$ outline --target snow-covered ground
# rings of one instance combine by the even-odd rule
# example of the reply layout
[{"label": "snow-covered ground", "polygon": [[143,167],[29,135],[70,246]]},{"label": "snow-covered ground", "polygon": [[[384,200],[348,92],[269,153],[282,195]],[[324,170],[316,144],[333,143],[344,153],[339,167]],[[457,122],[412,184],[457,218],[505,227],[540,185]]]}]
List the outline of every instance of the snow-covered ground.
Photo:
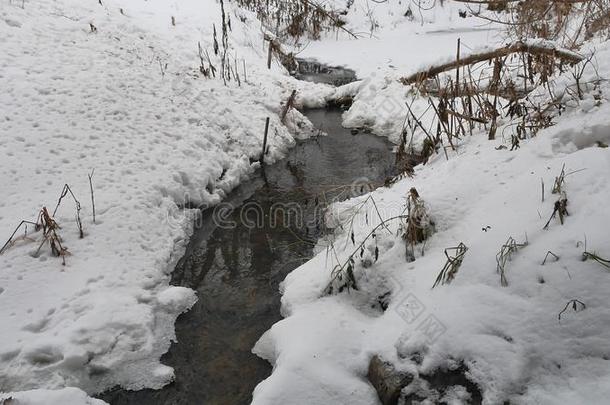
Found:
[{"label": "snow-covered ground", "polygon": [[[367,377],[370,358],[377,353],[400,369],[420,377],[420,394],[427,393],[426,379],[437,370],[458,369],[463,363],[468,369],[467,376],[482,390],[484,403],[605,404],[610,394],[610,314],[606,297],[610,284],[608,268],[592,260],[583,261],[584,250],[610,258],[610,211],[606,205],[610,195],[610,126],[609,85],[602,84],[600,101],[590,94],[555,120],[558,124],[539,132],[536,137],[523,142],[516,152],[497,147],[510,143],[510,137],[488,142],[485,131],[463,139],[447,160],[442,153],[415,171],[415,176],[371,193],[377,207],[365,196],[336,205],[334,213],[339,226],[332,237],[320,242],[319,255],[290,274],[282,285],[282,313],[286,318],[273,326],[259,341],[253,351],[274,364],[274,373],[254,391],[254,404],[372,404],[379,400]],[[343,52],[351,46],[333,39],[309,45],[305,53],[322,52],[327,60],[338,64],[342,58],[359,72],[363,81],[321,95],[316,90],[302,95],[301,104],[316,104],[325,98],[347,93],[357,94],[352,108],[344,116],[345,125],[369,127],[397,141],[406,113],[407,90],[394,79],[413,72],[423,63],[428,64],[439,43],[433,36],[403,35],[404,46],[431,50],[416,61],[404,57],[394,45],[399,26],[385,38],[383,27],[375,40],[359,42],[356,52]],[[408,192],[415,186],[437,228],[425,246],[425,255],[417,245],[415,262],[406,261],[405,242],[398,234],[399,221],[389,223],[389,232],[381,227],[366,243],[362,256],[357,252],[354,271],[359,289],[329,295],[325,292],[335,265],[344,263],[378,222],[377,208],[384,219],[404,213]],[[447,259],[443,251],[462,242],[469,248],[452,284],[431,288]],[[562,226],[557,217],[543,230],[560,195],[551,194],[553,183],[565,165],[569,217]],[[495,257],[510,236],[527,246],[518,249],[506,266],[507,287],[501,285]],[[585,55],[595,48],[600,77],[609,77],[610,44],[602,41],[582,50]],[[435,399],[452,403],[469,402],[463,387]],[[378,298],[390,292],[388,310],[379,310]],[[556,82],[558,92],[574,78],[568,73]],[[427,103],[414,103],[416,117],[423,113]],[[456,54],[448,46],[440,62]],[[590,68],[583,81],[596,79],[596,73]],[[368,57],[386,51],[387,58]],[[387,73],[390,62],[399,71]],[[551,256],[541,265],[549,250],[559,257]],[[379,261],[374,260],[376,246],[379,250]],[[546,184],[543,202],[541,180]],[[478,37],[482,46],[487,37]]]},{"label": "snow-covered ground", "polygon": [[[460,40],[460,52],[462,56],[485,47],[493,47],[503,44],[504,38],[501,28],[471,16],[460,18],[460,11],[466,10],[462,3],[446,2],[443,7],[432,7],[435,1],[422,1],[422,7],[431,9],[419,12],[414,2],[392,1],[377,3],[365,0],[355,0],[346,17],[346,28],[358,36],[357,41],[342,31],[321,41],[299,41],[295,48],[298,57],[315,59],[332,66],[345,66],[355,71],[360,81],[339,89],[318,88],[313,86],[305,89],[297,97],[301,104],[312,107],[323,105],[326,98],[346,94],[355,95],[354,103],[344,117],[344,125],[348,127],[368,127],[376,134],[387,137],[398,144],[407,111],[405,104],[409,89],[401,84],[398,80],[433,64],[453,59],[456,55],[458,40]],[[418,117],[429,107],[425,101],[412,105],[414,111]],[[344,6],[343,1],[333,0],[332,4],[339,8]],[[377,24],[374,32],[370,33],[371,19]],[[405,12],[412,9],[412,17],[405,17]]]},{"label": "snow-covered ground", "polygon": [[[192,290],[168,286],[169,276],[188,239],[197,211],[181,207],[215,205],[257,166],[249,162],[260,154],[265,118],[271,117],[268,161],[278,160],[304,131],[294,131],[301,114],[290,113],[286,128],[279,122],[281,103],[297,87],[301,105],[320,105],[337,91],[355,94],[354,106],[343,116],[345,126],[365,126],[397,142],[402,128],[408,89],[396,80],[428,64],[453,57],[459,37],[463,53],[503,41],[498,30],[475,19],[458,17],[460,6],[450,2],[421,14],[413,8],[413,21],[404,16],[410,2],[392,1],[378,3],[354,0],[346,25],[362,38],[353,41],[345,33],[307,44],[298,56],[354,68],[362,81],[341,89],[296,83],[276,64],[268,72],[260,25],[253,15],[224,2],[231,20],[230,55],[242,82],[203,78],[198,72],[197,41],[219,69],[220,61],[213,53],[213,24],[220,34],[220,6],[215,0],[139,1],[15,0],[0,3],[0,164],[0,244],[23,219],[34,220],[44,205],[52,212],[64,184],[68,183],[81,203],[85,238],[79,239],[72,200],[66,197],[56,215],[64,245],[70,250],[64,267],[45,245],[37,256],[40,232],[13,244],[0,258],[0,402],[9,396],[28,404],[59,403],[73,404],[100,403],[86,396],[117,384],[132,389],[159,388],[171,381],[174,371],[158,362],[174,337],[173,322],[197,300]],[[371,355],[379,353],[399,367],[422,375],[463,362],[491,405],[509,398],[516,403],[603,403],[610,394],[610,318],[605,297],[610,284],[606,268],[591,260],[581,261],[586,236],[587,250],[610,257],[609,150],[596,145],[610,143],[609,106],[587,94],[584,101],[514,152],[494,149],[505,140],[487,141],[484,133],[464,139],[448,159],[440,155],[416,170],[415,177],[372,193],[384,218],[402,212],[408,190],[416,186],[436,224],[436,231],[414,263],[406,263],[404,242],[395,234],[397,223],[378,233],[379,260],[366,269],[356,264],[359,292],[324,295],[333,265],[321,241],[320,254],[291,274],[282,285],[283,319],[262,337],[253,351],[274,364],[274,374],[256,388],[254,404],[376,403],[377,395],[365,377]],[[546,232],[542,229],[553,209],[552,183],[565,163],[570,215],[563,226],[554,219]],[[430,288],[445,261],[443,250],[461,242],[470,248],[452,285]],[[508,287],[501,287],[494,257],[509,236],[528,242],[507,265]],[[363,238],[375,223],[370,203],[353,217],[355,242]],[[337,228],[335,248],[341,261],[354,249],[348,235]],[[336,206],[337,218],[347,222],[362,197]],[[94,170],[96,220],[93,224],[87,174]],[[610,58],[610,45],[600,42],[596,59],[602,68]],[[581,300],[587,307],[567,310],[559,323],[557,315],[571,299]],[[378,296],[391,291],[386,312],[371,307]],[[540,265],[548,250],[560,257]],[[541,201],[540,179],[546,184],[545,202]],[[374,256],[374,246],[368,244],[365,259]],[[413,108],[418,115],[427,107],[416,103]],[[371,17],[380,26],[370,33]],[[409,360],[418,352],[422,364]]]},{"label": "snow-covered ground", "polygon": [[[435,0],[424,0],[419,3],[431,9],[420,11],[413,5],[417,2],[392,0],[377,3],[364,0],[354,0],[345,17],[347,29],[359,38],[356,40],[344,31],[338,31],[337,35],[328,37],[321,41],[300,40],[295,48],[299,57],[317,59],[328,64],[340,66],[344,65],[354,70],[359,77],[407,75],[432,62],[452,58],[456,55],[458,37],[461,39],[461,53],[478,48],[486,44],[495,44],[502,40],[501,29],[496,26],[471,16],[461,18],[458,12],[467,10],[463,4],[448,1],[440,8]],[[326,2],[344,10],[346,1],[333,0]],[[405,16],[409,9],[412,13],[410,17]],[[371,24],[376,24],[374,29],[371,33]]]},{"label": "snow-covered ground", "polygon": [[[198,41],[220,71],[220,62],[213,52],[213,23],[221,34],[221,10],[217,1],[116,1],[40,0],[0,1],[0,156],[0,236],[3,244],[23,218],[34,222],[43,205],[52,213],[64,184],[68,184],[82,205],[84,239],[79,238],[71,196],[65,198],[56,215],[64,245],[69,249],[65,267],[46,245],[35,255],[41,239],[41,231],[11,245],[0,259],[0,392],[78,386],[90,394],[118,384],[131,389],[161,387],[172,380],[173,370],[158,362],[174,337],[174,319],[197,300],[192,290],[168,286],[169,276],[188,239],[197,210],[181,210],[186,203],[196,206],[216,204],[257,166],[249,162],[260,155],[266,117],[271,117],[267,161],[277,160],[294,142],[294,135],[278,122],[281,103],[291,92],[284,71],[276,65],[268,72],[261,31],[254,16],[225,4],[233,28],[229,35],[229,56],[240,75],[241,86],[234,79],[225,86],[220,78],[206,79],[199,72]],[[88,175],[92,170],[97,223],[92,220]],[[288,120],[291,126],[299,114],[291,114]]]},{"label": "snow-covered ground", "polygon": [[[275,364],[273,375],[257,387],[254,403],[296,403],[373,403],[376,395],[366,376],[371,355],[380,354],[406,368],[425,373],[461,360],[469,367],[471,377],[484,391],[487,404],[500,403],[509,398],[517,403],[604,403],[610,393],[610,316],[606,300],[610,281],[608,269],[590,260],[582,262],[585,237],[588,249],[608,258],[610,213],[606,206],[610,193],[607,175],[610,171],[610,154],[607,148],[598,148],[593,140],[610,141],[610,125],[606,122],[610,108],[606,105],[583,114],[575,111],[562,126],[545,131],[515,152],[495,149],[502,141],[490,142],[483,136],[469,138],[460,146],[458,155],[445,162],[443,156],[416,171],[415,178],[403,180],[393,187],[372,193],[384,219],[403,212],[408,190],[414,186],[425,201],[436,224],[436,232],[426,244],[424,256],[411,263],[406,262],[404,240],[395,234],[399,222],[390,225],[391,234],[379,229],[376,242],[368,242],[366,255],[370,258],[375,244],[379,245],[380,259],[366,270],[357,260],[356,270],[360,291],[327,296],[323,293],[335,263],[325,249],[312,260],[290,274],[283,285],[283,314],[285,318],[262,337],[254,351]],[[547,230],[541,230],[551,214],[557,196],[549,194],[550,185],[565,163],[567,172],[583,170],[566,177],[570,216],[563,227],[554,219]],[[442,251],[463,242],[469,249],[453,284],[431,288],[446,259]],[[496,269],[496,255],[509,236],[529,244],[515,255],[507,267],[508,287],[502,287]],[[354,218],[354,232],[357,245],[377,222],[371,203]],[[342,262],[355,249],[347,233],[338,232],[335,247]],[[572,298],[586,303],[586,311],[569,312],[558,323],[558,314]],[[369,307],[386,291],[391,291],[391,302],[386,313],[378,313]],[[346,224],[361,199],[343,204],[339,209]],[[417,351],[423,354],[424,361],[418,368],[408,359]],[[560,256],[557,262],[551,257],[543,267],[541,263],[549,250]],[[547,186],[545,202],[541,203],[541,177]],[[572,137],[581,135],[590,140],[577,146]]]}]

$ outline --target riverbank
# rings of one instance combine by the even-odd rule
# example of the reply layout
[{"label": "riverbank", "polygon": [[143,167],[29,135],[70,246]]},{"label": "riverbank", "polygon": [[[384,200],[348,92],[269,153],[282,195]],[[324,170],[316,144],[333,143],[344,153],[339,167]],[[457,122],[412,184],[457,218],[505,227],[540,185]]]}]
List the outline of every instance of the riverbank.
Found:
[{"label": "riverbank", "polygon": [[[266,161],[270,163],[283,157],[298,136],[307,136],[308,124],[295,109],[288,114],[285,127],[279,121],[282,105],[295,87],[302,94],[305,89],[274,62],[268,71],[262,37],[255,15],[227,6],[226,14],[232,17],[227,51],[237,66],[226,86],[221,77],[205,77],[200,68],[197,42],[218,70],[221,56],[213,55],[214,27],[222,27],[221,11],[216,2],[182,2],[179,6],[157,1],[135,4],[110,0],[101,4],[74,3],[2,4],[2,53],[7,56],[2,68],[4,123],[3,132],[5,159],[2,164],[4,198],[1,204],[0,228],[7,239],[22,219],[33,220],[44,205],[52,211],[65,183],[69,185],[80,203],[84,238],[80,239],[73,202],[65,198],[56,214],[63,246],[68,249],[65,259],[53,257],[47,245],[36,254],[37,246],[26,238],[13,243],[1,257],[0,285],[1,319],[6,328],[1,331],[0,373],[3,391],[77,386],[92,394],[118,384],[130,389],[158,388],[173,380],[173,370],[158,361],[175,337],[173,326],[176,317],[197,300],[191,289],[169,287],[170,273],[185,250],[197,211],[184,208],[214,206],[258,167],[250,162],[260,157],[265,119],[272,118]],[[97,218],[93,224],[93,204],[89,203],[93,186]],[[322,95],[332,90],[328,86],[316,85],[315,91]]]},{"label": "riverbank", "polygon": [[[590,259],[598,255],[608,261],[610,241],[606,231],[610,218],[604,202],[610,197],[609,168],[608,84],[599,78],[609,76],[610,45],[602,40],[593,40],[579,50],[585,55],[595,54],[595,69],[586,70],[584,81],[597,84],[553,118],[555,123],[511,149],[511,128],[499,124],[496,140],[488,141],[488,130],[480,128],[439,153],[396,184],[335,206],[339,216],[333,245],[290,274],[281,285],[283,317],[259,341],[253,351],[275,365],[273,375],[256,387],[253,404],[372,404],[380,400],[371,378],[372,358],[381,358],[405,377],[403,385],[392,386],[396,399],[460,404],[465,403],[604,403],[610,392],[609,358],[610,314],[604,298],[610,285],[606,262]],[[344,124],[369,127],[375,132],[398,137],[410,113],[405,105],[412,100],[408,90],[395,80],[396,72],[376,76],[334,91],[333,95],[348,93],[354,97],[353,107],[344,115]],[[396,219],[380,227],[380,221],[404,214],[414,189],[435,229],[425,243],[407,247],[403,235],[407,226]],[[411,108],[423,128],[432,128],[429,101],[413,97]],[[563,194],[550,192],[563,169],[566,175],[562,190],[567,194],[569,216],[560,217],[555,210]],[[315,45],[326,50],[327,60],[336,62],[345,44],[329,41]],[[448,260],[458,263],[444,283],[434,284]],[[568,70],[555,81],[558,94],[574,82]],[[345,287],[337,292],[337,266],[347,270],[342,273],[356,289]],[[423,50],[435,45],[423,39],[416,46]],[[370,309],[381,299],[387,307],[382,311]],[[382,32],[370,43],[384,47]],[[411,138],[418,146],[426,138],[420,133]],[[303,103],[324,99],[314,94]],[[406,66],[410,60],[386,62]],[[357,51],[366,55],[367,47],[361,44]],[[393,52],[391,57],[404,57],[402,52]]]},{"label": "riverbank", "polygon": [[[216,205],[258,168],[266,117],[272,118],[267,162],[277,161],[313,128],[293,109],[281,125],[282,103],[297,88],[297,107],[322,106],[338,94],[351,96],[353,103],[342,122],[400,142],[413,92],[396,79],[455,54],[457,39],[462,38],[462,56],[497,40],[492,31],[460,16],[460,5],[450,3],[418,18],[405,12],[406,3],[377,4],[373,14],[357,1],[345,27],[369,38],[348,41],[345,33],[294,48],[303,56],[352,67],[363,80],[337,89],[322,85],[304,85],[290,78],[274,59],[270,72],[257,17],[224,4],[232,25],[227,39],[232,72],[223,79],[210,68],[223,65],[214,50],[214,30],[220,39],[223,21],[215,1],[170,3],[154,0],[138,4],[116,0],[85,4],[70,0],[40,4],[11,2],[0,5],[0,50],[6,58],[0,67],[2,139],[0,230],[7,238],[22,219],[35,219],[43,206],[53,211],[65,182],[78,198],[83,228],[81,240],[71,194],[67,194],[55,216],[66,255],[54,258],[49,244],[38,250],[41,234],[22,234],[0,257],[0,322],[5,326],[0,332],[0,391],[22,391],[3,395],[38,404],[55,397],[66,403],[95,403],[86,396],[119,384],[127,389],[160,388],[174,379],[174,370],[158,360],[175,338],[174,320],[195,303],[194,285],[169,287],[172,270],[186,249],[198,209]],[[317,256],[287,276],[281,287],[283,317],[257,343],[253,352],[273,364],[273,374],[253,391],[255,404],[376,403],[378,396],[368,378],[370,359],[378,355],[412,378],[403,395],[460,404],[481,395],[485,403],[577,402],[602,403],[608,395],[608,311],[603,299],[609,286],[605,264],[592,257],[608,258],[608,173],[610,169],[607,82],[610,53],[607,41],[593,40],[581,52],[595,51],[596,71],[589,65],[581,82],[594,84],[555,118],[555,124],[515,144],[510,128],[499,126],[494,142],[482,130],[455,140],[454,149],[432,155],[425,166],[388,187],[359,198],[335,205],[337,230]],[[408,254],[396,221],[370,236],[377,219],[401,214],[414,187],[435,225],[427,244]],[[430,289],[454,246],[468,247],[451,284]],[[569,216],[549,219],[559,196],[550,192],[565,163]],[[426,128],[431,126],[429,100],[419,97],[410,107]],[[349,288],[329,288],[336,264],[350,269]],[[496,257],[506,244],[513,251],[501,278]],[[456,373],[461,384],[438,385],[439,376]],[[574,79],[568,70],[555,83],[561,91]],[[417,148],[425,137],[414,130],[409,142]],[[91,185],[95,189],[96,222],[89,202]]]},{"label": "riverbank", "polygon": [[[29,226],[26,239],[22,227],[16,234],[17,239],[0,257],[0,391],[7,392],[40,388],[55,389],[73,385],[93,394],[118,384],[131,389],[159,388],[173,380],[173,370],[158,361],[175,338],[174,321],[178,315],[192,306],[198,297],[189,288],[169,286],[170,275],[185,250],[198,210],[184,208],[214,206],[256,169],[261,152],[266,117],[271,117],[267,163],[282,158],[294,144],[297,133],[288,129],[300,125],[298,136],[307,136],[307,123],[293,110],[284,125],[279,122],[282,102],[290,95],[289,79],[278,65],[267,71],[262,36],[256,27],[255,15],[226,6],[233,19],[228,41],[228,55],[238,61],[240,80],[205,77],[199,72],[198,41],[218,70],[221,63],[213,48],[213,25],[221,26],[221,9],[215,1],[193,1],[174,4],[158,1],[136,3],[109,0],[101,3],[72,1],[56,2],[4,2],[0,7],[0,82],[4,91],[0,97],[2,152],[1,171],[0,232],[3,245],[21,220],[35,221],[40,210],[45,206],[60,226],[61,245],[68,249],[65,259],[54,257],[48,244],[37,250],[42,236]],[[83,234],[80,238],[74,203],[69,193],[55,214],[54,208],[66,183],[80,203]],[[90,192],[94,188],[95,224]]]}]

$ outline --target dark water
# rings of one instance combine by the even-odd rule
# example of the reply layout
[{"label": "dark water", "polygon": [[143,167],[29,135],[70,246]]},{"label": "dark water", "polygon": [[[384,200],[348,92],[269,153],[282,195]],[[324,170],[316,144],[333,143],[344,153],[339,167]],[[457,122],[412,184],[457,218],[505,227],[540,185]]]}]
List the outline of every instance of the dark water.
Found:
[{"label": "dark water", "polygon": [[352,82],[356,79],[355,71],[344,67],[335,67],[322,64],[312,59],[297,59],[298,65],[298,71],[295,75],[298,79],[307,81],[323,83],[339,86]]},{"label": "dark water", "polygon": [[305,113],[315,125],[330,135],[299,142],[282,161],[258,171],[250,181],[237,188],[219,209],[205,211],[185,255],[172,275],[172,284],[197,289],[199,300],[190,311],[180,316],[175,324],[178,342],[172,345],[162,362],[175,368],[176,381],[160,390],[145,390],[134,392],[117,389],[105,393],[99,397],[111,404],[249,404],[255,386],[271,374],[271,366],[250,352],[262,334],[281,318],[279,284],[288,273],[313,256],[313,244],[324,231],[322,213],[327,201],[347,198],[362,189],[361,185],[352,188],[353,182],[366,176],[372,187],[380,186],[388,176],[393,175],[394,157],[392,146],[385,138],[363,133],[353,135],[341,126],[341,110],[310,110]]}]

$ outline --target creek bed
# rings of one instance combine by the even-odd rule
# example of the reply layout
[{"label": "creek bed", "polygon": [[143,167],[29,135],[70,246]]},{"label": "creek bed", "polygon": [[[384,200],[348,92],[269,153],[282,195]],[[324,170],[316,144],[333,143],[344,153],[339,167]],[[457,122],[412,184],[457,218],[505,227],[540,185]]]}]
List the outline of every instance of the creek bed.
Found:
[{"label": "creek bed", "polygon": [[207,404],[250,404],[254,387],[271,374],[271,365],[250,352],[261,335],[281,318],[279,285],[286,275],[313,256],[313,245],[324,232],[323,211],[327,201],[347,199],[360,189],[351,185],[366,178],[369,183],[378,186],[394,174],[394,159],[393,146],[387,139],[361,132],[355,135],[341,126],[341,109],[317,109],[304,112],[314,125],[328,134],[298,142],[285,159],[256,172],[251,179],[234,190],[220,208],[205,211],[183,257],[173,273],[171,284],[196,289],[199,300],[192,309],[179,317],[175,325],[178,340],[162,358],[163,363],[175,368],[176,380],[161,390],[129,391],[115,388],[99,396],[112,405],[133,404]]}]

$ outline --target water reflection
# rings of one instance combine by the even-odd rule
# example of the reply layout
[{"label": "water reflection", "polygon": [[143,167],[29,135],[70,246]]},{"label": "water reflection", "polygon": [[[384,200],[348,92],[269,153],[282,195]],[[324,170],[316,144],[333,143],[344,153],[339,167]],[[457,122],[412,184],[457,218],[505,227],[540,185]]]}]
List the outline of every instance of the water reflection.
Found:
[{"label": "water reflection", "polygon": [[[176,369],[176,381],[163,389],[133,392],[116,390],[104,394],[101,398],[112,404],[247,404],[256,385],[270,374],[271,366],[251,353],[252,348],[260,336],[280,318],[280,299],[278,286],[288,273],[312,256],[312,245],[324,230],[321,212],[329,200],[348,198],[353,191],[352,183],[363,176],[379,185],[392,174],[394,158],[391,145],[384,139],[368,134],[353,135],[340,126],[340,110],[311,110],[306,115],[320,128],[331,135],[300,142],[286,159],[259,172],[251,181],[235,190],[226,202],[235,208],[227,218],[237,225],[233,227],[218,227],[210,210],[205,212],[184,256],[173,273],[172,284],[197,289],[199,300],[189,312],[179,317],[176,327],[178,341],[161,360]],[[298,207],[298,216],[280,214],[272,208],[279,203]],[[244,214],[242,208],[249,204],[257,208]]]}]

